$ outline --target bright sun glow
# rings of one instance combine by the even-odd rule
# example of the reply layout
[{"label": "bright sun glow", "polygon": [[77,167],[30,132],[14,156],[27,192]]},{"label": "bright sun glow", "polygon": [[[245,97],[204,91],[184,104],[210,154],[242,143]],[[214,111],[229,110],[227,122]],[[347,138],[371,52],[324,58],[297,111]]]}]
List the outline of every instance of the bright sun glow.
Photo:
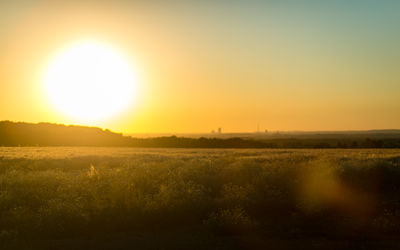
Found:
[{"label": "bright sun glow", "polygon": [[47,93],[51,101],[59,111],[77,119],[87,121],[97,120],[106,118],[121,112],[131,104],[137,93],[137,77],[127,59],[108,46],[103,44],[91,42],[82,42],[67,49],[60,54],[53,60],[48,69],[45,76],[45,84]]}]

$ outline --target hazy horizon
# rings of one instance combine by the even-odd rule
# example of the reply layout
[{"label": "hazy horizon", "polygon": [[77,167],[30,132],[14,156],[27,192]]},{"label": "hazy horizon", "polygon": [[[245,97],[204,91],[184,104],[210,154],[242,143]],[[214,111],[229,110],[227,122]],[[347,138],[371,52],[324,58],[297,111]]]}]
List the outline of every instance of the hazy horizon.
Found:
[{"label": "hazy horizon", "polygon": [[[142,137],[151,136],[168,136],[177,135],[182,136],[189,135],[212,135],[219,136],[217,135],[254,134],[262,134],[260,135],[283,133],[283,134],[288,133],[288,134],[295,133],[343,133],[355,133],[389,131],[399,131],[400,133],[400,128],[392,128],[374,129],[376,128],[368,129],[339,130],[276,130],[272,130],[260,128],[254,130],[242,131],[225,131],[222,127],[217,127],[214,129],[208,131],[190,132],[182,132],[178,131],[166,132],[162,131],[158,132],[127,132],[115,130],[105,127],[92,125],[78,124],[58,123],[48,122],[44,121],[35,123],[36,122],[20,121],[0,120],[0,122],[22,123],[33,124],[50,124],[68,126],[78,126],[98,128],[104,130],[109,130],[115,133],[120,133],[126,136],[144,136]],[[219,128],[221,129],[221,132],[217,132]]]}]

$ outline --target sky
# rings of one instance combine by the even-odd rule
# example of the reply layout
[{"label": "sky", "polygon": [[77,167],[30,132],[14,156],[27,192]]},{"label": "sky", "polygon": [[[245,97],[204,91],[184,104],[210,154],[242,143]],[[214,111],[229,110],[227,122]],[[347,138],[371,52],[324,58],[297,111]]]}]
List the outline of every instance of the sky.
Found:
[{"label": "sky", "polygon": [[[0,120],[78,124],[101,127],[124,133],[206,133],[221,127],[224,132],[249,132],[259,130],[352,130],[400,128],[400,72],[398,68],[400,57],[400,2],[384,0],[315,1],[311,0],[253,1],[38,1],[5,1],[0,2]],[[134,103],[122,112],[103,120],[80,120],[67,116],[53,107],[43,89],[43,80],[50,61],[63,48],[83,39],[90,39],[108,44],[128,58],[138,76],[139,89]]]}]

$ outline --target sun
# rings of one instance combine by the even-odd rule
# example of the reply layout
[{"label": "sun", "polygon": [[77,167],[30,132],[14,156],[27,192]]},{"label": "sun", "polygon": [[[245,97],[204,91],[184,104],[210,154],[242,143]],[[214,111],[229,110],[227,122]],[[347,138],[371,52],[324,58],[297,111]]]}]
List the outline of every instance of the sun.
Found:
[{"label": "sun", "polygon": [[77,43],[67,48],[57,55],[51,62],[45,74],[44,81],[46,92],[49,99],[56,109],[67,115],[82,121],[91,121],[108,118],[118,114],[134,103],[137,96],[137,75],[134,70],[128,59],[108,45],[92,41]]}]

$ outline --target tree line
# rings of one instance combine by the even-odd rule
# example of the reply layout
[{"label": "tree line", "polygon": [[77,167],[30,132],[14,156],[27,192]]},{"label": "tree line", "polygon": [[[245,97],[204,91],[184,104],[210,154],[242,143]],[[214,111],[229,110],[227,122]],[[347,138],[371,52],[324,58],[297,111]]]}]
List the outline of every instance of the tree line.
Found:
[{"label": "tree line", "polygon": [[119,147],[154,147],[177,148],[400,148],[400,137],[396,136],[374,137],[370,135],[364,137],[359,135],[352,137],[348,135],[324,138],[319,136],[318,138],[309,137],[305,138],[296,138],[296,136],[284,138],[273,138],[265,139],[232,137],[234,138],[206,138],[204,137],[196,138],[169,136],[150,138],[135,138],[95,127],[42,123],[37,124],[20,122],[0,121],[0,146],[96,146]]}]

